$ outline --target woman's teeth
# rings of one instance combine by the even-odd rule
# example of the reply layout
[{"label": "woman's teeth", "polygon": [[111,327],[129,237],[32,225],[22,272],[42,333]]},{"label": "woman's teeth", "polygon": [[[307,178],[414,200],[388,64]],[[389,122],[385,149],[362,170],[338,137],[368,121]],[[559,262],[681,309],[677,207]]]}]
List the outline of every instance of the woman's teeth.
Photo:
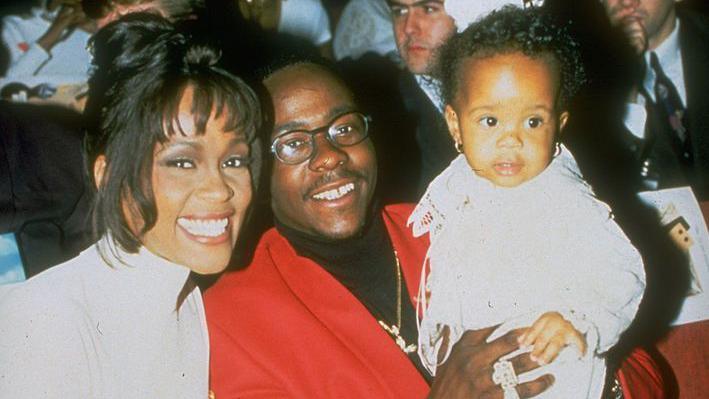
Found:
[{"label": "woman's teeth", "polygon": [[311,197],[317,200],[334,200],[338,199],[342,197],[348,193],[354,190],[355,186],[354,183],[348,183],[344,185],[337,188],[316,194]]},{"label": "woman's teeth", "polygon": [[178,224],[191,234],[197,236],[215,237],[224,233],[228,224],[228,218],[218,219],[198,219],[178,218]]}]

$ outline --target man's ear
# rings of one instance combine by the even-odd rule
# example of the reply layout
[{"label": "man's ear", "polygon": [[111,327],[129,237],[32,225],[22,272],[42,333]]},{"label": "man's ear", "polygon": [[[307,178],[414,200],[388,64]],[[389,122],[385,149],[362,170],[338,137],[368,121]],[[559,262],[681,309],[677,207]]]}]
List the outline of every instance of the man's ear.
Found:
[{"label": "man's ear", "polygon": [[557,134],[561,134],[563,131],[567,123],[569,117],[569,113],[568,111],[564,111],[559,115],[558,126],[558,130]]},{"label": "man's ear", "polygon": [[101,154],[95,159],[93,167],[94,182],[98,190],[102,184],[102,181],[105,173],[106,165],[106,159],[105,155]]},{"label": "man's ear", "polygon": [[444,115],[449,132],[456,145],[457,146],[462,144],[460,132],[459,120],[456,112],[451,105],[445,105]]}]

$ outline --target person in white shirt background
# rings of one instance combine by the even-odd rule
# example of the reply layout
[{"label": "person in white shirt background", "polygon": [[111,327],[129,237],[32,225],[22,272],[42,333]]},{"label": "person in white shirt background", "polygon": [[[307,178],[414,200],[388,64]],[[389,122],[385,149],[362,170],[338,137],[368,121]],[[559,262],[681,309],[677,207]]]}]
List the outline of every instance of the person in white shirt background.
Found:
[{"label": "person in white shirt background", "polygon": [[2,40],[10,55],[8,70],[0,81],[0,88],[11,83],[19,83],[31,88],[40,84],[48,84],[55,90],[59,85],[84,83],[88,78],[90,55],[87,49],[87,43],[90,36],[95,30],[95,23],[83,13],[80,0],[49,0],[45,3],[31,9],[29,15],[13,15],[3,18]]}]

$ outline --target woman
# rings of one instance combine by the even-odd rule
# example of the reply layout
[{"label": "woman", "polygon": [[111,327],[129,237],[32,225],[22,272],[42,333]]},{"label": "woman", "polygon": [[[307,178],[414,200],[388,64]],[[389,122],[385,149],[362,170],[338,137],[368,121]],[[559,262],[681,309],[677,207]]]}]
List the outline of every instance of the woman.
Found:
[{"label": "woman", "polygon": [[202,274],[218,273],[228,265],[252,197],[252,187],[256,172],[250,145],[261,117],[256,96],[243,82],[215,66],[219,53],[207,45],[200,45],[158,16],[134,14],[107,26],[94,37],[94,66],[87,109],[90,127],[86,142],[87,160],[97,189],[93,221],[99,241],[79,256],[17,286],[0,299],[0,375],[3,397],[112,398],[166,397],[193,398],[208,396],[208,339],[200,291],[189,280],[190,271]]}]

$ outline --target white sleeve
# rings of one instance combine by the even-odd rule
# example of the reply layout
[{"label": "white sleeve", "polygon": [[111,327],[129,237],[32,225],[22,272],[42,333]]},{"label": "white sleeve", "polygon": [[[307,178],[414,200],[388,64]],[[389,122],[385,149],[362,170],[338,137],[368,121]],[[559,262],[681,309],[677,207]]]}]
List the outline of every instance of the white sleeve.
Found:
[{"label": "white sleeve", "polygon": [[316,45],[322,45],[331,40],[332,36],[329,23],[329,18],[320,0],[283,0],[281,4],[281,11],[278,28],[279,32],[291,34],[305,39]]},{"label": "white sleeve", "polygon": [[38,44],[34,40],[30,41],[23,37],[21,31],[17,25],[18,21],[14,18],[7,18],[3,20],[4,24],[2,35],[2,40],[10,52],[10,63],[6,75],[7,78],[32,76],[38,72],[41,68],[52,56]]},{"label": "white sleeve", "polygon": [[596,199],[595,212],[587,207],[578,207],[578,255],[569,267],[583,273],[584,279],[577,279],[575,287],[570,287],[570,301],[569,312],[565,316],[578,327],[592,328],[595,333],[588,336],[597,336],[597,342],[588,342],[590,348],[595,348],[598,354],[604,353],[617,343],[620,336],[629,326],[636,314],[645,289],[645,274],[643,262],[639,253],[613,219],[609,208]]}]

